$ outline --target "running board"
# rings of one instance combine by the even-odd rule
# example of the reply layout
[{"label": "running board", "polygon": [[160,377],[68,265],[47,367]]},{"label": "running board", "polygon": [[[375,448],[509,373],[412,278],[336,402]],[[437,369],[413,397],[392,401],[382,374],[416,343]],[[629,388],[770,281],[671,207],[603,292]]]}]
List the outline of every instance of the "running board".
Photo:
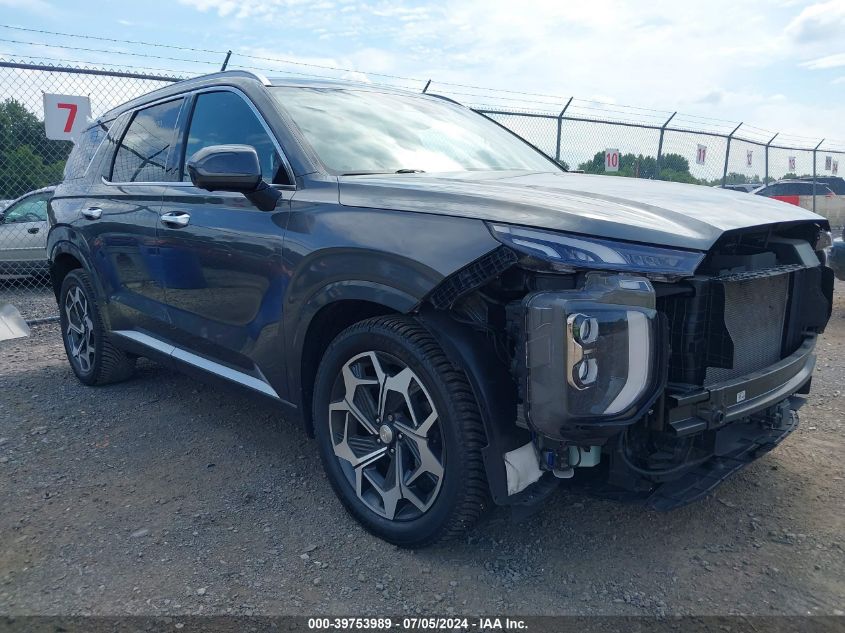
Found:
[{"label": "running board", "polygon": [[245,373],[208,359],[144,333],[128,330],[113,330],[111,334],[125,338],[169,356],[174,359],[182,362],[229,381],[262,393],[280,401],[284,401],[270,385],[265,381]]}]

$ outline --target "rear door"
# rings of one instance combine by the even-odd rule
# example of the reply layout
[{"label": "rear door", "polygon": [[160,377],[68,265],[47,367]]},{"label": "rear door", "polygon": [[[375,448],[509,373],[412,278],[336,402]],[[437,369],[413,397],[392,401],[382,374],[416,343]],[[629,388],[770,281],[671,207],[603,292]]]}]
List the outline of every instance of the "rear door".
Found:
[{"label": "rear door", "polygon": [[54,192],[48,191],[29,195],[7,208],[0,216],[0,274],[28,274],[45,271],[47,257],[46,248],[47,222],[47,213],[48,203]]},{"label": "rear door", "polygon": [[[290,274],[282,264],[282,246],[290,199],[295,188],[280,146],[273,137],[261,114],[245,94],[233,88],[220,87],[196,93],[190,105],[190,116],[185,118],[180,162],[180,182],[171,182],[165,186],[159,233],[167,304],[177,347],[212,362],[190,361],[272,396],[276,390],[269,385],[284,385],[281,339],[281,321],[283,298]],[[272,212],[259,211],[242,193],[210,192],[193,187],[184,168],[185,159],[204,147],[222,144],[246,144],[256,148],[266,181],[277,186],[283,197]]]},{"label": "rear door", "polygon": [[177,119],[185,101],[184,97],[177,97],[145,107],[125,115],[126,119],[111,127],[108,139],[112,149],[101,164],[102,176],[93,183],[81,212],[79,224],[84,234],[97,275],[105,290],[112,330],[146,330],[164,337],[169,333],[169,317],[165,306],[161,266],[156,233],[165,183],[176,179],[175,171],[168,169],[168,161],[175,145]]}]

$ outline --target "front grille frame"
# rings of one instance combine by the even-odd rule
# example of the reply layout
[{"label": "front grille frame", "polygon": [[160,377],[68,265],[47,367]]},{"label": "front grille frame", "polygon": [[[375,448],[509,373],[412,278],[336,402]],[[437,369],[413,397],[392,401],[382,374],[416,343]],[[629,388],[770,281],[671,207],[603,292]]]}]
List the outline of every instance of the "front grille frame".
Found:
[{"label": "front grille frame", "polygon": [[[701,386],[736,377],[761,369],[778,361],[795,351],[803,338],[795,333],[795,324],[804,332],[807,324],[795,318],[796,294],[801,284],[795,281],[807,267],[796,265],[786,265],[761,270],[708,277],[698,276],[685,281],[687,292],[670,294],[658,298],[658,310],[666,315],[669,326],[670,354],[668,377],[669,383]],[[727,307],[729,320],[736,324],[736,316],[731,316],[731,311],[736,311],[736,289],[762,283],[772,284],[773,279],[783,292],[779,309],[782,315],[777,324],[765,330],[767,353],[751,359],[742,359],[737,363],[737,354],[749,354],[748,341],[743,340],[737,345],[732,336],[726,318]],[[734,334],[739,337],[741,328],[734,327]],[[753,314],[753,306],[748,306],[747,314]]]}]

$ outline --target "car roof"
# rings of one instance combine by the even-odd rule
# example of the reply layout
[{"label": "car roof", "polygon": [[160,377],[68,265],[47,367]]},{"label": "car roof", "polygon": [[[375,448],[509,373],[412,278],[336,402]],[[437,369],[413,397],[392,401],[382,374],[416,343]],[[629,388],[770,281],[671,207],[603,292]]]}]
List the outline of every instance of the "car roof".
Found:
[{"label": "car roof", "polygon": [[[352,89],[421,96],[423,94],[386,85],[327,78],[294,78],[279,76],[270,78],[254,72],[242,70],[230,70],[198,76],[176,82],[143,95],[118,106],[101,115],[97,120],[111,120],[128,110],[171,96],[175,96],[194,89],[218,85],[235,85],[246,82],[256,82],[266,87],[282,87]],[[436,99],[436,94],[428,96]]]}]

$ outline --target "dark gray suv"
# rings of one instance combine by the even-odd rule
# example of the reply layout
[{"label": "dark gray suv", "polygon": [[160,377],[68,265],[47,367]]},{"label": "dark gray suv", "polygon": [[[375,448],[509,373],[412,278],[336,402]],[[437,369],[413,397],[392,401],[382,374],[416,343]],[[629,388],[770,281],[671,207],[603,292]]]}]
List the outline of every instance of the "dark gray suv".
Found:
[{"label": "dark gray suv", "polygon": [[818,258],[829,228],[825,219],[795,206],[707,187],[566,173],[543,154],[491,120],[446,99],[364,85],[274,80],[235,70],[184,81],[136,99],[99,117],[79,139],[50,207],[49,260],[71,368],[85,385],[103,385],[128,378],[139,355],[209,378],[236,384],[277,404],[281,415],[299,420],[316,439],[328,477],[347,510],[373,533],[402,546],[421,546],[468,529],[489,503],[533,507],[564,481],[610,497],[630,497],[664,510],[692,501],[784,438],[797,424],[796,412],[810,386],[816,339],[831,314],[832,275]]}]

